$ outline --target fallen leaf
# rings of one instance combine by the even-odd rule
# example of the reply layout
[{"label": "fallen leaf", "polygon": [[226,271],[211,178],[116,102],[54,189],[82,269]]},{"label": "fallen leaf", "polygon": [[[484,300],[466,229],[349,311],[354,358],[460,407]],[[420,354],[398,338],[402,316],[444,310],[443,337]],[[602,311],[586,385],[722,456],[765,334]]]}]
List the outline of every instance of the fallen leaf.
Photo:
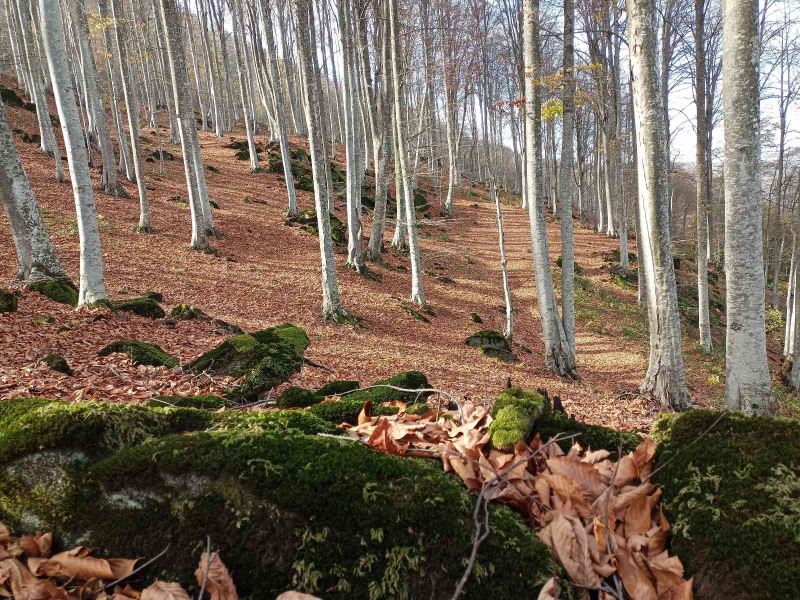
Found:
[{"label": "fallen leaf", "polygon": [[538,600],[558,600],[559,596],[559,589],[555,578],[551,577],[544,585],[540,591],[538,596]]},{"label": "fallen leaf", "polygon": [[371,419],[371,415],[372,401],[368,399],[365,403],[363,407],[358,416],[357,422],[359,426],[363,424],[370,423]]},{"label": "fallen leaf", "polygon": [[52,577],[71,579],[75,578],[85,580],[93,578],[108,580],[116,579],[108,560],[91,557],[86,555],[86,549],[81,546],[72,550],[58,553],[39,565],[37,573]]},{"label": "fallen leaf", "polygon": [[212,600],[238,600],[238,596],[235,585],[231,577],[227,568],[220,558],[219,553],[215,552],[210,555],[206,552],[203,552],[200,559],[199,565],[195,573],[196,579],[200,587],[205,579],[205,589],[210,595]]},{"label": "fallen leaf", "polygon": [[301,592],[293,591],[288,591],[279,595],[275,600],[321,600],[320,598],[307,594]]},{"label": "fallen leaf", "polygon": [[189,595],[178,583],[170,582],[156,581],[141,592],[140,600],[191,600]]}]

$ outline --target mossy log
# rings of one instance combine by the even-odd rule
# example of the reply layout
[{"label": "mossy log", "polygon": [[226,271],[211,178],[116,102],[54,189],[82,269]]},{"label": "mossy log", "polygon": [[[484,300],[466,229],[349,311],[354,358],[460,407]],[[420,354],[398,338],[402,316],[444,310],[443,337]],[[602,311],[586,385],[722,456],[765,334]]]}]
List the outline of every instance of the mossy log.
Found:
[{"label": "mossy log", "polygon": [[203,354],[185,367],[187,371],[195,373],[206,372],[213,375],[221,375],[245,378],[239,384],[227,391],[226,397],[235,401],[246,401],[254,399],[259,394],[284,382],[294,373],[301,369],[303,362],[303,354],[309,343],[309,339],[303,329],[290,324],[284,324],[252,333],[232,336],[213,349]]},{"label": "mossy log", "polygon": [[543,394],[535,391],[516,388],[510,388],[503,391],[495,403],[491,412],[493,419],[489,429],[492,445],[498,449],[509,450],[518,442],[525,442],[529,440],[535,423],[543,415],[549,411],[549,401]]},{"label": "mossy log", "polygon": [[791,600],[797,598],[797,586],[800,581],[800,422],[779,418],[749,417],[706,410],[693,410],[685,413],[664,415],[653,425],[653,436],[658,445],[657,462],[653,482],[662,485],[666,514],[673,526],[672,548],[694,578],[696,597],[714,600]]},{"label": "mossy log", "polygon": [[[455,476],[444,474],[437,462],[383,455],[356,443],[303,434],[331,429],[305,411],[221,413],[184,408],[159,408],[25,399],[0,403],[0,519],[19,533],[47,530],[56,531],[55,549],[81,544],[96,547],[112,556],[154,556],[170,545],[165,555],[145,571],[146,577],[180,581],[192,594],[197,592],[193,574],[208,534],[223,558],[243,599],[270,599],[289,588],[322,595],[326,598],[451,598],[472,546],[474,497]],[[516,514],[501,506],[491,506],[489,538],[481,545],[474,572],[466,587],[466,598],[535,598],[543,582],[556,570],[549,552]]]}]

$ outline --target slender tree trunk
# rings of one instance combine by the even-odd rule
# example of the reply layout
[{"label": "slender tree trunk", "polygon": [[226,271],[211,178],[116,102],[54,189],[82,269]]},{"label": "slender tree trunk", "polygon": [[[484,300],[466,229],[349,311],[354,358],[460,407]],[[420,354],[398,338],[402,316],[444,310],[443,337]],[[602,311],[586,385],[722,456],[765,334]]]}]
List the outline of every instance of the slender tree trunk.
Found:
[{"label": "slender tree trunk", "polygon": [[668,166],[664,138],[664,115],[659,92],[657,61],[655,55],[656,41],[654,0],[627,0],[631,69],[633,79],[634,109],[638,149],[638,179],[641,243],[642,256],[638,257],[644,263],[650,325],[650,357],[647,375],[641,387],[643,393],[650,394],[662,407],[680,410],[691,406],[681,350],[681,333],[672,252],[666,179]]},{"label": "slender tree trunk", "polygon": [[541,65],[539,41],[539,0],[529,0],[524,2],[523,14],[524,40],[526,130],[525,149],[530,225],[531,229],[533,265],[535,274],[539,312],[542,324],[545,349],[545,363],[547,368],[562,376],[575,376],[575,357],[567,341],[563,326],[558,313],[550,268],[542,186],[541,113],[541,102],[538,87],[541,74]]},{"label": "slender tree trunk", "polygon": [[723,0],[723,113],[725,121],[725,158],[724,171],[725,193],[725,249],[727,326],[726,331],[726,385],[725,408],[752,414],[773,414],[775,409],[766,352],[762,226],[762,207],[760,179],[759,104],[758,72],[759,38],[757,23],[758,0]]},{"label": "slender tree trunk", "polygon": [[[391,60],[394,101],[395,125],[395,133],[398,161],[403,190],[403,194],[407,224],[412,286],[411,293],[411,300],[421,306],[426,306],[422,273],[422,268],[416,221],[416,212],[413,196],[413,192],[407,166],[408,158],[405,136],[403,129],[401,82],[399,47],[399,27],[397,11],[397,0],[387,0],[390,4],[389,12]],[[402,202],[398,192],[397,203]]]},{"label": "slender tree trunk", "polygon": [[240,96],[250,159],[250,172],[257,172],[261,171],[254,135],[254,129],[249,108],[246,80],[246,52],[244,36],[245,31],[241,14],[241,8],[237,0],[232,0],[232,15],[234,26],[232,32],[236,63],[236,68],[240,92]]},{"label": "slender tree trunk", "polygon": [[60,8],[57,0],[39,0],[43,39],[54,93],[65,144],[76,209],[80,249],[80,274],[78,307],[82,307],[106,299],[101,246],[87,156],[80,124],[73,82],[70,75]]},{"label": "slender tree trunk", "polygon": [[708,264],[707,252],[708,236],[708,183],[707,146],[708,136],[706,118],[706,75],[704,29],[705,15],[705,0],[695,0],[695,68],[696,76],[695,87],[696,109],[696,190],[697,252],[698,317],[699,343],[702,352],[711,353],[712,343],[709,307]]},{"label": "slender tree trunk", "polygon": [[311,54],[315,45],[316,38],[311,22],[313,18],[312,8],[308,0],[293,0],[297,25],[297,51],[302,84],[304,88],[304,103],[314,181],[315,203],[318,225],[322,271],[322,318],[338,322],[349,317],[341,304],[335,265],[328,207],[329,203],[328,196],[330,192],[327,187],[328,178],[325,173],[329,166],[328,160],[323,151],[319,89],[315,79],[318,75],[314,69]]}]

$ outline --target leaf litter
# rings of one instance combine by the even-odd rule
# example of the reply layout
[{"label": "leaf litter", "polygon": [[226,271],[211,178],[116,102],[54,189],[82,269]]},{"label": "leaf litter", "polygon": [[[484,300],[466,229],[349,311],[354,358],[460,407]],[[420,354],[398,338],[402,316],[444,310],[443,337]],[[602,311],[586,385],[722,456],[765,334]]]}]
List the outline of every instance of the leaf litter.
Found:
[{"label": "leaf litter", "polygon": [[[609,451],[584,448],[575,441],[566,453],[557,442],[568,438],[557,436],[544,442],[537,433],[529,444],[518,442],[510,452],[492,448],[488,429],[493,419],[486,408],[466,401],[459,412],[431,409],[423,415],[408,415],[401,405],[398,415],[373,417],[368,406],[363,411],[356,426],[341,424],[349,437],[379,451],[400,456],[425,456],[442,460],[444,471],[456,474],[470,490],[486,499],[506,503],[520,513],[552,552],[580,594],[599,589],[602,598],[627,598],[638,600],[689,600],[693,598],[692,579],[686,579],[681,561],[668,553],[670,525],[663,512],[660,488],[649,482],[656,448],[651,438],[645,438],[635,450],[614,461]],[[554,577],[541,591],[540,598],[557,598],[559,585]]]}]

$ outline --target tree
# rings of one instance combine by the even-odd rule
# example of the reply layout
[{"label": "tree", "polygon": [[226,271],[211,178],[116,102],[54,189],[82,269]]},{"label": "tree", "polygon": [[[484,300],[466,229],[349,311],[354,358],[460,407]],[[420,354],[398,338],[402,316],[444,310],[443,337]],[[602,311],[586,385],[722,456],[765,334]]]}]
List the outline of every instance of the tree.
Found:
[{"label": "tree", "polygon": [[313,67],[311,52],[315,45],[316,36],[313,24],[313,9],[308,0],[293,0],[294,11],[297,24],[297,50],[301,80],[304,92],[304,105],[312,166],[314,185],[315,206],[318,226],[322,272],[322,314],[324,319],[338,322],[350,318],[340,301],[338,283],[335,267],[330,221],[328,210],[329,198],[328,178],[325,172],[329,165],[322,141],[320,91],[317,72]]},{"label": "tree", "polygon": [[726,327],[726,381],[725,408],[752,414],[771,414],[774,410],[766,351],[765,312],[765,282],[763,260],[762,210],[760,176],[759,110],[758,66],[759,30],[757,24],[758,0],[723,0],[723,101],[725,161],[724,165],[725,195],[725,264],[727,280],[726,293],[727,322]]},{"label": "tree", "polygon": [[42,220],[39,208],[15,146],[11,128],[7,121],[4,106],[0,100],[0,192],[10,226],[18,258],[17,278],[22,281],[33,280],[43,277],[66,278],[63,267],[56,254],[50,238]]},{"label": "tree", "polygon": [[706,104],[706,74],[704,29],[706,0],[695,0],[695,89],[696,111],[696,203],[697,255],[698,315],[699,343],[701,351],[709,354],[712,349],[709,303],[708,270],[708,200],[709,196],[708,137],[708,128]]},{"label": "tree", "polygon": [[48,66],[65,145],[75,202],[80,248],[80,274],[78,308],[106,299],[101,247],[94,198],[88,165],[88,160],[79,118],[73,81],[69,69],[61,13],[58,0],[39,0],[41,28]]},{"label": "tree", "polygon": [[638,195],[642,257],[647,291],[647,301],[650,330],[650,352],[648,370],[641,388],[643,393],[649,394],[662,406],[678,410],[690,407],[691,403],[686,382],[681,346],[681,332],[671,242],[667,185],[668,167],[666,147],[664,143],[665,127],[662,99],[659,93],[658,68],[655,53],[656,41],[654,0],[627,0],[629,41],[638,165]]},{"label": "tree", "polygon": [[[403,123],[403,113],[399,48],[399,27],[397,11],[397,0],[387,0],[389,4],[390,40],[391,56],[392,86],[394,97],[394,123],[395,129],[396,155],[402,187],[405,216],[408,238],[409,255],[411,264],[411,276],[412,284],[411,297],[412,301],[421,306],[425,306],[425,299],[422,274],[422,268],[416,222],[416,211],[408,165],[408,157]],[[401,201],[399,188],[396,195],[398,205]]]},{"label": "tree", "polygon": [[541,101],[538,87],[541,74],[541,64],[539,42],[539,0],[525,0],[523,12],[524,61],[525,69],[525,149],[528,208],[531,232],[533,264],[536,282],[538,307],[541,320],[545,347],[545,363],[547,368],[562,376],[573,376],[575,372],[575,357],[568,344],[555,300],[552,276],[550,269],[542,183],[541,116]]}]

